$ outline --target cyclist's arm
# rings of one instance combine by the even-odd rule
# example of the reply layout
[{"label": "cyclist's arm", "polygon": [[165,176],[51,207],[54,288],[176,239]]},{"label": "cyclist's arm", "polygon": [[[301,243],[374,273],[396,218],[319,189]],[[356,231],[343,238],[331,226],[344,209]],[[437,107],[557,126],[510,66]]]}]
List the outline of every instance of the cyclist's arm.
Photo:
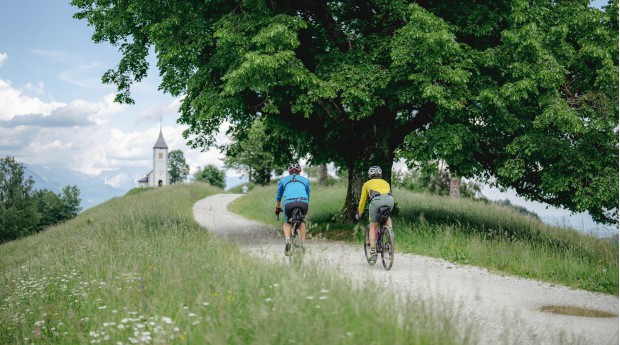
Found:
[{"label": "cyclist's arm", "polygon": [[310,187],[309,180],[305,187],[307,195],[308,203],[310,202]]},{"label": "cyclist's arm", "polygon": [[276,201],[278,205],[279,205],[282,199],[284,191],[284,185],[282,182],[282,180],[280,180],[278,184],[278,187],[276,197]]},{"label": "cyclist's arm", "polygon": [[358,208],[358,212],[360,215],[364,213],[364,208],[368,194],[368,187],[367,183],[365,183],[362,188],[361,197],[360,195],[360,200]]}]

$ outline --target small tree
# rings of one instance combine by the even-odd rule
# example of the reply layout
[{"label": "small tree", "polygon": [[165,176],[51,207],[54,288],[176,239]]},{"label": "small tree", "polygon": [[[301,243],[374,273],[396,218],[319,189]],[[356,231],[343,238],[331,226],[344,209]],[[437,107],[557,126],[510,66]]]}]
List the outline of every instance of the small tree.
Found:
[{"label": "small tree", "polygon": [[34,200],[37,210],[41,217],[38,226],[38,230],[75,217],[81,211],[80,203],[81,201],[79,197],[80,192],[77,186],[67,186],[63,188],[62,193],[57,194],[46,189],[38,190],[34,193]]},{"label": "small tree", "polygon": [[63,188],[62,193],[60,197],[63,203],[64,211],[64,216],[63,220],[74,218],[82,209],[80,205],[81,201],[79,196],[80,192],[76,185],[72,186],[68,185]]},{"label": "small tree", "polygon": [[33,191],[32,187],[34,183],[31,177],[24,178],[24,167],[12,157],[7,156],[0,159],[0,242],[4,242],[16,239],[20,237],[26,236],[36,231],[40,216],[36,209],[33,197]]},{"label": "small tree", "polygon": [[248,176],[250,182],[261,185],[267,185],[270,181],[275,162],[274,156],[263,146],[270,142],[265,132],[265,126],[262,121],[258,120],[253,123],[249,132],[245,135],[233,135],[234,142],[222,148],[222,150],[225,154],[224,161],[225,168],[232,168],[241,172],[243,175]]},{"label": "small tree", "polygon": [[183,152],[180,150],[172,150],[168,155],[169,171],[170,182],[171,184],[184,181],[189,173],[189,166],[186,162]]},{"label": "small tree", "polygon": [[41,216],[39,223],[37,227],[39,230],[55,224],[64,219],[65,209],[63,202],[59,195],[47,189],[36,190],[34,194],[34,198],[37,211]]},{"label": "small tree", "polygon": [[224,189],[226,185],[225,180],[225,176],[224,172],[216,167],[215,165],[210,164],[201,169],[200,169],[194,174],[194,178],[198,181],[206,182],[216,187]]}]

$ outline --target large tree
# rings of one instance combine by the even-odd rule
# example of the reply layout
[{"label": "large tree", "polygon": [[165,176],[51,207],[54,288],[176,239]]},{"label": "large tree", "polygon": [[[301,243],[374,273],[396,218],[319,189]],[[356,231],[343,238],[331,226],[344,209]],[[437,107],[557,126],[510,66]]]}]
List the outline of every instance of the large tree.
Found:
[{"label": "large tree", "polygon": [[123,55],[119,64],[104,75],[104,81],[118,85],[117,101],[132,103],[129,88],[146,75],[148,49],[153,46],[162,80],[161,89],[173,95],[184,95],[179,122],[189,126],[185,134],[193,146],[203,148],[214,144],[214,134],[223,122],[230,122],[232,134],[246,133],[257,118],[263,119],[268,133],[278,139],[280,152],[290,150],[318,164],[330,161],[347,168],[349,184],[343,213],[352,218],[368,165],[381,165],[390,180],[390,168],[397,154],[411,162],[443,159],[460,177],[482,176],[502,187],[514,187],[522,196],[578,211],[588,210],[598,221],[617,222],[618,201],[618,139],[615,130],[618,126],[618,1],[613,0],[605,12],[590,8],[589,1],[515,0],[446,2],[438,0],[293,1],[287,0],[204,1],[72,0],[80,10],[74,17],[87,20],[95,29],[93,41],[116,44]]}]

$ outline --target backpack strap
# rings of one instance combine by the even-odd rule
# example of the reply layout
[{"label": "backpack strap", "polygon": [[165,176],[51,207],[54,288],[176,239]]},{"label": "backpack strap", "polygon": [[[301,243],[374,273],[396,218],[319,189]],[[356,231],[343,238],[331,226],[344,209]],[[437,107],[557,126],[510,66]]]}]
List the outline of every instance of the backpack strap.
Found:
[{"label": "backpack strap", "polygon": [[298,181],[296,178],[296,176],[298,175],[294,174],[291,180],[288,181],[284,184],[283,189],[285,189],[288,184],[292,182],[296,182],[301,183],[305,186],[305,185],[302,181]]}]

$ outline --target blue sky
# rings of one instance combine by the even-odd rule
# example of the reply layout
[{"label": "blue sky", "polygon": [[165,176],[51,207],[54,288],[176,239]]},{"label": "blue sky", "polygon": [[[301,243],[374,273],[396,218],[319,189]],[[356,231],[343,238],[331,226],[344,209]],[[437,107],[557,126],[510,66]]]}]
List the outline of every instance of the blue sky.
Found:
[{"label": "blue sky", "polygon": [[[183,151],[192,172],[208,163],[222,167],[218,150],[213,149],[207,152],[188,148],[181,134],[185,128],[176,123],[179,100],[157,90],[160,80],[156,69],[151,69],[147,79],[131,88],[136,105],[120,105],[113,102],[115,86],[101,84],[101,77],[107,69],[113,68],[121,58],[116,48],[108,44],[96,44],[90,39],[93,31],[85,22],[72,18],[77,9],[69,5],[69,1],[45,0],[0,1],[0,156],[9,155],[26,164],[67,167],[92,175],[108,170],[123,168],[143,169],[146,176],[152,165],[152,147],[157,138],[162,120],[164,137],[170,149],[179,149]],[[588,228],[594,226],[587,215],[570,216],[569,212],[526,201],[515,196],[513,192],[504,193],[485,187],[484,195],[493,199],[509,198],[512,202],[526,207],[544,217],[549,216]],[[598,0],[593,2],[594,7],[601,7],[607,1]],[[219,134],[220,144],[228,141],[224,135]]]}]

